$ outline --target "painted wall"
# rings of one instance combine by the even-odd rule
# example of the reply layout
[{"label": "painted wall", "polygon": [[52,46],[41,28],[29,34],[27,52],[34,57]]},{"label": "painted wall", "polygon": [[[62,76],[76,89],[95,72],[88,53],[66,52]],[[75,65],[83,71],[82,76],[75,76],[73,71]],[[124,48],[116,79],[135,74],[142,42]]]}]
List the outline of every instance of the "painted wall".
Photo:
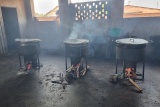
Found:
[{"label": "painted wall", "polygon": [[[145,18],[147,17],[143,18],[124,18],[122,17],[123,11],[122,9],[124,5],[122,5],[124,4],[120,2],[124,0],[113,0],[112,9],[113,10],[112,13],[113,15],[112,16],[117,14],[118,15],[121,17],[117,18],[112,19],[114,18],[111,19],[112,27],[120,28],[122,31],[121,35],[124,36],[128,35],[140,37],[139,38],[145,39],[149,41],[150,36],[156,35],[160,35],[160,29],[159,31],[160,25],[160,17],[151,17]],[[147,44],[146,55],[149,57],[153,56],[152,55],[153,47],[149,44],[148,46]],[[122,14],[119,14],[120,13]]]},{"label": "painted wall", "polygon": [[136,18],[123,18],[123,5],[124,7],[123,1],[125,0],[113,0],[112,4],[111,13],[112,13],[111,16],[111,23],[112,23],[111,25],[112,27],[116,27],[122,29],[122,35],[126,35],[128,34],[142,38],[146,39],[150,39],[148,38],[153,35],[157,35],[160,34],[160,31],[158,29],[160,26],[160,17],[152,17]]},{"label": "painted wall", "polygon": [[[11,0],[13,1],[7,0],[0,0],[0,7],[12,7],[17,8],[18,18],[19,25],[21,37],[24,38],[37,38],[42,40],[41,45],[42,48],[44,49],[48,49],[53,51],[58,50],[63,47],[60,45],[62,44],[62,40],[61,36],[65,36],[63,32],[62,34],[63,31],[60,31],[60,26],[58,26],[56,22],[52,21],[41,22],[34,20],[33,16],[32,18],[31,1],[33,0]],[[6,52],[7,51],[3,52],[2,53],[2,48],[4,48],[0,46],[0,54],[3,53],[2,54]],[[7,44],[5,39],[4,41],[6,42],[2,44],[5,45],[6,51],[7,49]],[[2,21],[1,11],[0,14],[0,18],[2,22],[1,25],[2,25],[3,25],[3,19]],[[5,33],[6,32],[3,32],[4,37],[5,37]],[[2,26],[3,29],[4,30],[4,26]]]},{"label": "painted wall", "polygon": [[0,54],[3,54],[7,52],[8,51],[7,46],[5,31],[4,26],[2,14],[1,9],[1,7],[8,7],[15,8],[17,9],[18,19],[19,26],[20,30],[20,35],[23,36],[27,34],[25,34],[26,32],[26,26],[27,20],[26,22],[27,18],[26,20],[26,15],[24,7],[24,3],[23,0],[11,0],[13,1],[7,0],[0,0]]},{"label": "painted wall", "polygon": [[[122,30],[122,34],[125,35],[129,35],[136,36],[140,38],[145,39],[149,41],[150,41],[150,36],[159,35],[160,35],[160,29],[159,31],[160,23],[160,18],[156,17],[158,18],[138,18],[128,19],[124,19],[120,22],[122,26],[121,28]],[[146,50],[146,57],[147,55],[150,59],[152,57],[153,49],[154,49],[151,44],[148,44]]]},{"label": "painted wall", "polygon": [[121,20],[121,22],[123,34],[125,34],[130,33],[128,34],[136,36],[142,38],[143,38],[148,40],[150,36],[156,35],[160,35],[160,29],[159,31],[160,23],[160,18],[156,17],[158,18],[132,18],[134,19],[130,18]]},{"label": "painted wall", "polygon": [[18,19],[19,23],[20,32],[21,36],[25,35],[26,31],[25,33],[26,24],[27,20],[26,22],[26,16],[24,4],[24,0],[11,0],[13,1],[9,0],[0,0],[0,7],[12,7],[17,8]]}]

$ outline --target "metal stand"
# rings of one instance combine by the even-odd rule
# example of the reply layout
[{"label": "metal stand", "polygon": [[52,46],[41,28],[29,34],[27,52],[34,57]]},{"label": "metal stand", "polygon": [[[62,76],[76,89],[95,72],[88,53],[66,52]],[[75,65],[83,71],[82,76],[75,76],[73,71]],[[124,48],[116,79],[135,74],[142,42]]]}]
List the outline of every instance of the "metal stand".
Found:
[{"label": "metal stand", "polygon": [[[145,61],[142,61],[143,65],[141,66],[143,66],[142,70],[142,74],[135,74],[138,76],[142,76],[142,78],[138,79],[138,78],[134,80],[140,80],[144,81],[144,73],[145,69],[144,71],[145,67]],[[123,78],[125,78],[125,69],[126,69],[124,61],[123,62]],[[117,69],[118,71],[118,59],[116,59],[116,70],[115,74],[119,73],[118,72]],[[135,66],[135,70],[136,72],[136,68]]]},{"label": "metal stand", "polygon": [[[69,55],[68,55],[65,47],[65,59],[66,71],[68,68],[68,64],[67,57],[69,57]],[[80,58],[84,58],[85,64],[85,68],[87,72],[87,56],[83,56]],[[72,65],[71,64],[71,66],[72,66]]]},{"label": "metal stand", "polygon": [[[26,62],[24,58],[25,57],[25,55],[18,54],[19,62],[20,63],[20,68],[24,67],[22,66],[22,56],[24,61],[24,65]],[[35,55],[36,56],[36,66],[39,68],[40,68],[40,60],[39,60],[39,55],[38,54]],[[34,55],[33,55],[34,56]],[[28,61],[29,61],[29,60]]]}]

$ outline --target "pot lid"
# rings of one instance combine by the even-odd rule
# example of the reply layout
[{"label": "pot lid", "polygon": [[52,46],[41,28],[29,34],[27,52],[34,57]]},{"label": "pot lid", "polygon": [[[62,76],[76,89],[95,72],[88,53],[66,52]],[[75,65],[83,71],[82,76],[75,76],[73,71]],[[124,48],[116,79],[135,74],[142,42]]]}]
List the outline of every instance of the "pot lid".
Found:
[{"label": "pot lid", "polygon": [[22,39],[18,38],[14,40],[17,42],[40,42],[42,40],[38,39]]},{"label": "pot lid", "polygon": [[89,40],[85,39],[69,39],[67,40],[66,40],[62,43],[67,44],[71,44],[75,45],[80,44],[85,44],[89,43]]},{"label": "pot lid", "polygon": [[137,38],[125,38],[123,39],[118,39],[117,38],[116,43],[125,44],[138,45],[144,44],[148,44],[148,41],[143,39]]}]

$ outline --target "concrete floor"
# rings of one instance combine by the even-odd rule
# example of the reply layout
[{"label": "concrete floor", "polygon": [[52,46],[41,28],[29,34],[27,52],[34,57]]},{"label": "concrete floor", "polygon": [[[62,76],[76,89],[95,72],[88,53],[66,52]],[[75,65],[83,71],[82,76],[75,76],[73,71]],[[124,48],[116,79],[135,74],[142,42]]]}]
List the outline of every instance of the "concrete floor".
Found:
[{"label": "concrete floor", "polygon": [[[0,107],[160,107],[160,80],[159,75],[160,77],[160,64],[146,63],[145,72],[145,81],[143,82],[139,81],[137,82],[140,87],[143,88],[143,93],[138,93],[134,90],[138,90],[133,86],[125,86],[121,84],[112,84],[109,80],[110,75],[115,73],[115,61],[106,60],[102,59],[89,59],[88,65],[90,66],[90,69],[85,76],[80,78],[76,80],[71,84],[66,86],[64,90],[60,84],[54,84],[50,82],[53,80],[57,80],[60,72],[65,74],[65,65],[64,56],[59,55],[47,54],[41,54],[40,60],[43,66],[39,71],[32,71],[28,74],[24,75],[24,74],[19,75],[19,65],[18,58],[16,54],[8,54],[0,58]],[[136,71],[141,71],[143,67],[138,67]],[[121,71],[121,64],[119,67],[119,71]]]}]

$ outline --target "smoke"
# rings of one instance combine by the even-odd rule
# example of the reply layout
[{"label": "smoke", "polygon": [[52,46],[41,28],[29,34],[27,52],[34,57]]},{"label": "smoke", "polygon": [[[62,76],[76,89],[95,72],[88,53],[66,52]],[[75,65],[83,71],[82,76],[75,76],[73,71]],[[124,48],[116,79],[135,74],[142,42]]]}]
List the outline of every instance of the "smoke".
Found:
[{"label": "smoke", "polygon": [[71,33],[70,34],[69,39],[77,39],[82,38],[91,40],[91,41],[98,37],[101,38],[106,35],[107,29],[107,25],[104,21],[103,19],[103,21],[99,20],[84,20],[83,22],[79,23],[74,23],[72,29]]},{"label": "smoke", "polygon": [[79,38],[78,34],[79,35],[82,33],[80,32],[82,29],[82,24],[74,23],[72,29],[72,31],[69,37],[69,39],[78,39]]},{"label": "smoke", "polygon": [[72,30],[70,34],[69,39],[88,39],[89,41],[89,56],[95,56],[95,53],[99,48],[97,44],[106,44],[106,41],[107,43],[105,36],[106,38],[107,32],[107,22],[103,20],[84,20],[83,22],[79,23],[74,23],[72,29]]}]

